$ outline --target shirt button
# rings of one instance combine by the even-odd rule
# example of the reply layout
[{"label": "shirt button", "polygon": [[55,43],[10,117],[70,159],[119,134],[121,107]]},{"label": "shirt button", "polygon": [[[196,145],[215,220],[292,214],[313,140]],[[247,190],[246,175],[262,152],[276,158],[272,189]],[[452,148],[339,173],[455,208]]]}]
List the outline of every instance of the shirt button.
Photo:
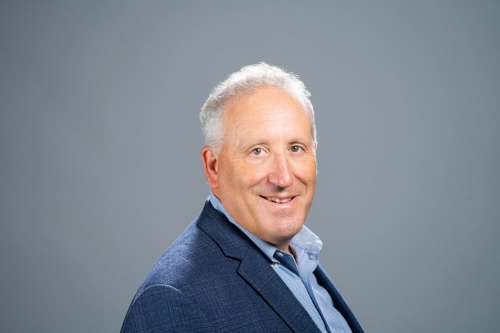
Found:
[{"label": "shirt button", "polygon": [[279,263],[275,262],[273,262],[270,264],[274,267],[280,266],[279,265]]}]

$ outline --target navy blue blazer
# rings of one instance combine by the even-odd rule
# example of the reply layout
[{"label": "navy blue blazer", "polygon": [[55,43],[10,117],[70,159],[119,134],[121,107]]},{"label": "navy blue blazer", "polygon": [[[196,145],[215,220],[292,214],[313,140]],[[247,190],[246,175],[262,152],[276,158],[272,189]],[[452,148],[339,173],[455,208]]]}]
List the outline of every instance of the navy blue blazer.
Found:
[{"label": "navy blue blazer", "polygon": [[[292,332],[302,333],[309,332],[319,333],[320,331],[300,303],[272,268],[268,259],[243,232],[230,222],[207,201],[202,211],[198,217],[169,248],[151,270],[137,292],[130,306],[123,323],[121,333],[184,332],[269,332],[275,333]],[[318,266],[314,273],[319,281],[329,292],[337,309],[341,312],[354,333],[363,333],[362,328],[322,267]]]}]

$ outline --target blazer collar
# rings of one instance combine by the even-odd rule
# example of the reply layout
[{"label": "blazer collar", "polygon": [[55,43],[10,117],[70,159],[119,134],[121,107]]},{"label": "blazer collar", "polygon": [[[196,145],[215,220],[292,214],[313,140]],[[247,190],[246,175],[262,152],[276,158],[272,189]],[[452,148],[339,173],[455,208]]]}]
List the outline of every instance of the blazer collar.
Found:
[{"label": "blazer collar", "polygon": [[270,265],[270,261],[241,230],[227,220],[225,216],[214,209],[208,200],[207,201],[198,219],[197,223],[198,227],[208,234],[219,246],[227,257],[235,258],[241,261],[239,266],[237,272],[269,305],[282,319],[290,328],[294,332],[301,333],[308,332],[321,333],[307,312]]}]

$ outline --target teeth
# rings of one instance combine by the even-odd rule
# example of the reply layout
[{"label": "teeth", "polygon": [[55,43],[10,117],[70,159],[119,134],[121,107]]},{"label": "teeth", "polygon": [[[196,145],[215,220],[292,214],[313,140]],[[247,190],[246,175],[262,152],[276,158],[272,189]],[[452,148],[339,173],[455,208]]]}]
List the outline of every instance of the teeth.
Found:
[{"label": "teeth", "polygon": [[284,203],[288,202],[292,200],[292,198],[283,199],[273,198],[267,198],[268,200],[279,203]]}]

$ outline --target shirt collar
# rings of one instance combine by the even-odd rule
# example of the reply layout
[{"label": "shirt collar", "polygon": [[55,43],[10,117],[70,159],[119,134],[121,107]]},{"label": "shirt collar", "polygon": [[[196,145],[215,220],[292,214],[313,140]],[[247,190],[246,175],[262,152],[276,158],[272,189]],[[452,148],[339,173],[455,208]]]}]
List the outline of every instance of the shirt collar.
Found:
[{"label": "shirt collar", "polygon": [[[299,233],[292,238],[291,245],[292,248],[295,253],[295,257],[298,264],[298,268],[301,273],[305,270],[310,271],[315,269],[319,261],[319,253],[322,247],[322,241],[311,231],[305,226],[303,226]],[[277,251],[285,254],[284,252],[276,248],[276,247],[252,234],[240,225],[228,214],[220,200],[212,193],[207,198],[215,209],[226,216],[230,222],[235,225],[247,235],[255,244],[271,261],[275,262],[277,261],[274,256]]]}]

